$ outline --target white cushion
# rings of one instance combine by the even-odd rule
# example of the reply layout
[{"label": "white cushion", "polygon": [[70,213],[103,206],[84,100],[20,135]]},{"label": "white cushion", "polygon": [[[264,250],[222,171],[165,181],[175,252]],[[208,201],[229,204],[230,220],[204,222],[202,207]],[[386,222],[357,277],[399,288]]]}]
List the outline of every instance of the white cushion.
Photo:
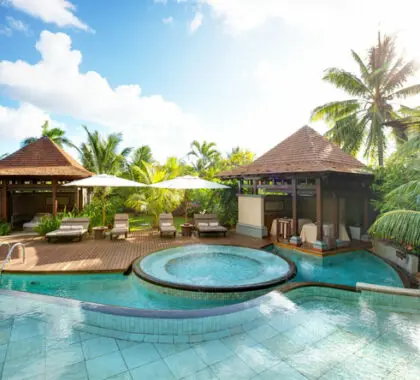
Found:
[{"label": "white cushion", "polygon": [[128,226],[125,224],[118,223],[113,227],[118,228],[125,228]]},{"label": "white cushion", "polygon": [[207,227],[210,225],[206,222],[199,222],[198,225],[200,227]]},{"label": "white cushion", "polygon": [[72,225],[71,228],[71,230],[82,230],[84,229],[83,225]]},{"label": "white cushion", "polygon": [[163,222],[162,224],[161,222],[161,226],[166,227],[168,227],[172,225],[172,224],[167,222]]},{"label": "white cushion", "polygon": [[219,222],[215,221],[217,222],[211,222],[209,223],[210,227],[214,227],[219,226]]},{"label": "white cushion", "polygon": [[60,230],[71,230],[72,228],[72,226],[71,225],[67,225],[65,224],[60,226]]}]

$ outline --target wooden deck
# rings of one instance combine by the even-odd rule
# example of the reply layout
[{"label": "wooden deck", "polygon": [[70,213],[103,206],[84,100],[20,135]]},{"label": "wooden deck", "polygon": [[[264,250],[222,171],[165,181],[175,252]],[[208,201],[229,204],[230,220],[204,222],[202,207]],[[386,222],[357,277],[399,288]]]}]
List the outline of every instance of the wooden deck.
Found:
[{"label": "wooden deck", "polygon": [[[4,272],[32,272],[51,273],[74,272],[118,272],[125,271],[136,258],[145,256],[149,253],[167,248],[193,244],[218,244],[235,245],[253,248],[261,248],[271,243],[270,240],[248,237],[230,232],[227,237],[191,237],[161,238],[157,232],[145,232],[141,233],[134,233],[126,240],[118,240],[114,241],[104,240],[98,241],[91,239],[80,242],[69,242],[48,244],[43,238],[28,236],[12,236],[0,238],[0,242],[6,242],[13,243],[19,241],[23,242],[25,246],[26,260],[24,265],[19,252],[14,253],[11,262],[6,265]],[[7,247],[3,245],[0,249],[0,260],[4,259],[7,253]]]}]

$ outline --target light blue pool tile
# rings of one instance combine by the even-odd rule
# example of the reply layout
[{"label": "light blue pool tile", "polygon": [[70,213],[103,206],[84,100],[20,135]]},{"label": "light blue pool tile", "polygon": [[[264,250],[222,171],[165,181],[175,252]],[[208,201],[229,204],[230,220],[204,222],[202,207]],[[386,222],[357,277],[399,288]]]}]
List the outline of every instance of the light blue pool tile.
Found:
[{"label": "light blue pool tile", "polygon": [[190,344],[173,344],[155,343],[154,346],[157,350],[162,358],[164,358],[173,354],[184,351],[190,348],[191,348]]},{"label": "light blue pool tile", "polygon": [[278,334],[278,331],[268,324],[265,324],[261,326],[247,332],[247,334],[257,341],[258,342],[268,339]]},{"label": "light blue pool tile", "polygon": [[79,333],[80,337],[80,341],[84,342],[85,341],[92,339],[98,338],[101,336],[94,334],[89,333],[87,332],[83,331]]},{"label": "light blue pool tile", "polygon": [[47,324],[44,322],[29,318],[21,317],[23,318],[16,318],[12,328],[10,340],[13,341],[30,338],[36,336],[45,336],[46,328]]},{"label": "light blue pool tile", "polygon": [[73,331],[67,333],[67,334],[62,333],[56,334],[58,333],[51,334],[49,333],[46,337],[46,343],[47,349],[51,349],[56,347],[69,345],[80,342],[80,336],[79,332],[73,330]]},{"label": "light blue pool tile", "polygon": [[321,339],[318,334],[314,332],[310,332],[305,326],[299,325],[283,333],[284,336],[301,344],[309,345],[314,343]]},{"label": "light blue pool tile", "polygon": [[194,346],[194,350],[198,355],[207,365],[211,365],[223,360],[234,355],[234,352],[232,351],[225,345],[219,340],[210,341],[201,343]]},{"label": "light blue pool tile", "polygon": [[52,368],[46,367],[46,380],[88,380],[88,376],[87,374],[85,362],[80,362],[71,365],[58,368],[54,367]]},{"label": "light blue pool tile", "polygon": [[161,358],[152,343],[140,343],[136,345],[128,348],[121,351],[121,353],[127,365],[130,370],[150,362],[151,362]]},{"label": "light blue pool tile", "polygon": [[85,360],[88,360],[104,354],[107,354],[118,350],[118,347],[114,339],[104,337],[100,337],[82,342],[82,346]]},{"label": "light blue pool tile", "polygon": [[179,378],[185,377],[203,369],[207,366],[206,365],[195,352],[193,349],[188,349],[188,350],[177,353],[173,355],[169,356],[164,359],[176,379],[181,379]]},{"label": "light blue pool tile", "polygon": [[206,368],[184,378],[181,380],[215,380],[216,378],[216,376],[212,369],[209,367]]},{"label": "light blue pool tile", "polygon": [[280,359],[262,345],[258,344],[250,347],[244,346],[240,348],[236,351],[237,356],[244,362],[248,364],[257,374],[279,363]]},{"label": "light blue pool tile", "polygon": [[189,336],[187,335],[175,335],[174,338],[174,343],[189,343]]},{"label": "light blue pool tile", "polygon": [[285,358],[296,353],[301,351],[305,348],[305,344],[301,344],[296,341],[290,339],[283,334],[279,334],[271,338],[263,341],[260,343],[269,350],[274,355],[280,358]]},{"label": "light blue pool tile", "polygon": [[237,351],[242,345],[250,346],[258,344],[258,343],[255,339],[244,333],[245,334],[240,334],[233,336],[222,338],[221,340],[227,347],[233,351]]},{"label": "light blue pool tile", "polygon": [[45,357],[33,356],[29,356],[24,358],[19,358],[12,360],[5,360],[3,369],[2,379],[13,380],[21,380],[32,379],[36,377],[41,376],[45,377]]},{"label": "light blue pool tile", "polygon": [[141,366],[130,371],[132,376],[133,380],[155,379],[156,380],[160,379],[169,380],[174,380],[175,378],[166,363],[163,359],[160,359],[155,361]]},{"label": "light blue pool tile", "polygon": [[254,378],[254,380],[273,380],[277,379],[294,380],[308,380],[296,370],[285,363],[281,362],[273,367],[261,373]]},{"label": "light blue pool tile", "polygon": [[13,320],[9,319],[8,320],[0,322],[0,345],[8,343],[10,338],[12,326],[12,321]]},{"label": "light blue pool tile", "polygon": [[0,346],[0,367],[2,362],[3,363],[6,357],[7,349],[8,348],[7,344],[5,344]]},{"label": "light blue pool tile", "polygon": [[159,341],[159,336],[157,335],[149,334],[145,334],[144,337],[144,342],[147,343],[158,343]]},{"label": "light blue pool tile", "polygon": [[139,343],[135,341],[124,340],[120,339],[116,339],[116,342],[120,350],[124,350],[125,349],[133,346]]},{"label": "light blue pool tile", "polygon": [[58,347],[47,351],[46,356],[46,363],[48,368],[58,368],[80,362],[84,360],[83,355],[82,348],[80,343],[76,343],[66,347]]},{"label": "light blue pool tile", "polygon": [[127,372],[120,373],[118,374],[107,378],[106,380],[132,380],[133,378],[130,373],[129,371],[125,371]]},{"label": "light blue pool tile", "polygon": [[23,358],[29,356],[45,356],[46,352],[46,346],[45,339],[41,336],[37,336],[26,339],[14,341],[10,341],[7,351],[7,359],[12,360],[18,358]]},{"label": "light blue pool tile", "polygon": [[247,380],[255,377],[256,373],[245,363],[240,359],[235,356],[224,360],[211,366],[211,368],[219,380],[233,380],[231,379],[240,380]]},{"label": "light blue pool tile", "polygon": [[90,360],[86,360],[86,364],[89,380],[103,380],[121,373],[127,372],[128,369],[119,351],[117,351],[112,353],[100,356]]}]

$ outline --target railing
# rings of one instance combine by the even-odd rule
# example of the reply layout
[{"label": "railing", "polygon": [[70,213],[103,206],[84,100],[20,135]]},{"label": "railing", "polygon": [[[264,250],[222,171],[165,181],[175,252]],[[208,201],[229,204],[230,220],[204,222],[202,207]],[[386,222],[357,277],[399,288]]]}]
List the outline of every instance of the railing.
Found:
[{"label": "railing", "polygon": [[0,276],[1,276],[5,266],[10,260],[12,254],[16,247],[21,247],[22,251],[22,259],[24,264],[26,260],[25,253],[25,248],[23,243],[17,242],[19,243],[15,243],[11,248],[9,243],[1,243],[0,246],[5,245],[9,246],[9,250],[5,259],[2,263],[0,269]]}]

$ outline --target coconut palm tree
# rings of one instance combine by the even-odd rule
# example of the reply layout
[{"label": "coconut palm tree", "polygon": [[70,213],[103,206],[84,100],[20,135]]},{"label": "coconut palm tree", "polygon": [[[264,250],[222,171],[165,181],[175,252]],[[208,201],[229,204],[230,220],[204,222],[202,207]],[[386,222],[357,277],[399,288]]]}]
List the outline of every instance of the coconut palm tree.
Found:
[{"label": "coconut palm tree", "polygon": [[141,167],[143,162],[150,163],[154,161],[150,146],[146,145],[143,145],[138,148],[133,152],[132,165],[137,165],[135,166]]},{"label": "coconut palm tree", "polygon": [[[345,91],[352,98],[342,101],[334,101],[315,108],[312,113],[312,121],[323,120],[329,125],[330,129],[326,134],[329,139],[338,144],[346,151],[352,154],[357,154],[364,145],[364,156],[375,160],[379,165],[383,167],[386,144],[385,126],[398,118],[394,102],[420,93],[420,84],[404,87],[405,83],[417,72],[417,65],[413,60],[405,61],[403,57],[397,55],[394,37],[386,36],[382,38],[379,32],[377,44],[370,49],[365,63],[358,54],[352,51],[352,56],[358,66],[360,74],[356,75],[345,70],[337,68],[329,68],[322,79]],[[404,131],[396,125],[391,127],[395,135],[402,139],[406,139]]]},{"label": "coconut palm tree", "polygon": [[[48,119],[41,127],[42,131],[41,133],[41,137],[48,137],[56,144],[61,147],[66,146],[70,147],[74,147],[70,140],[65,137],[65,131],[59,128],[50,128]],[[25,139],[21,142],[21,146],[25,146],[30,144],[38,140],[38,137],[30,137]]]},{"label": "coconut palm tree", "polygon": [[195,159],[192,165],[196,171],[200,174],[204,172],[204,171],[217,162],[220,157],[220,154],[216,148],[216,144],[213,142],[209,142],[205,141],[201,144],[195,139],[191,144],[191,150],[188,154],[188,156],[193,156]]},{"label": "coconut palm tree", "polygon": [[112,174],[114,175],[123,170],[126,163],[127,158],[131,151],[131,148],[125,148],[119,151],[119,146],[122,141],[122,134],[118,133],[114,133],[109,135],[105,138],[100,135],[98,131],[91,132],[86,126],[83,126],[87,134],[87,142],[76,148],[79,152],[82,164],[89,170],[97,174]]}]

